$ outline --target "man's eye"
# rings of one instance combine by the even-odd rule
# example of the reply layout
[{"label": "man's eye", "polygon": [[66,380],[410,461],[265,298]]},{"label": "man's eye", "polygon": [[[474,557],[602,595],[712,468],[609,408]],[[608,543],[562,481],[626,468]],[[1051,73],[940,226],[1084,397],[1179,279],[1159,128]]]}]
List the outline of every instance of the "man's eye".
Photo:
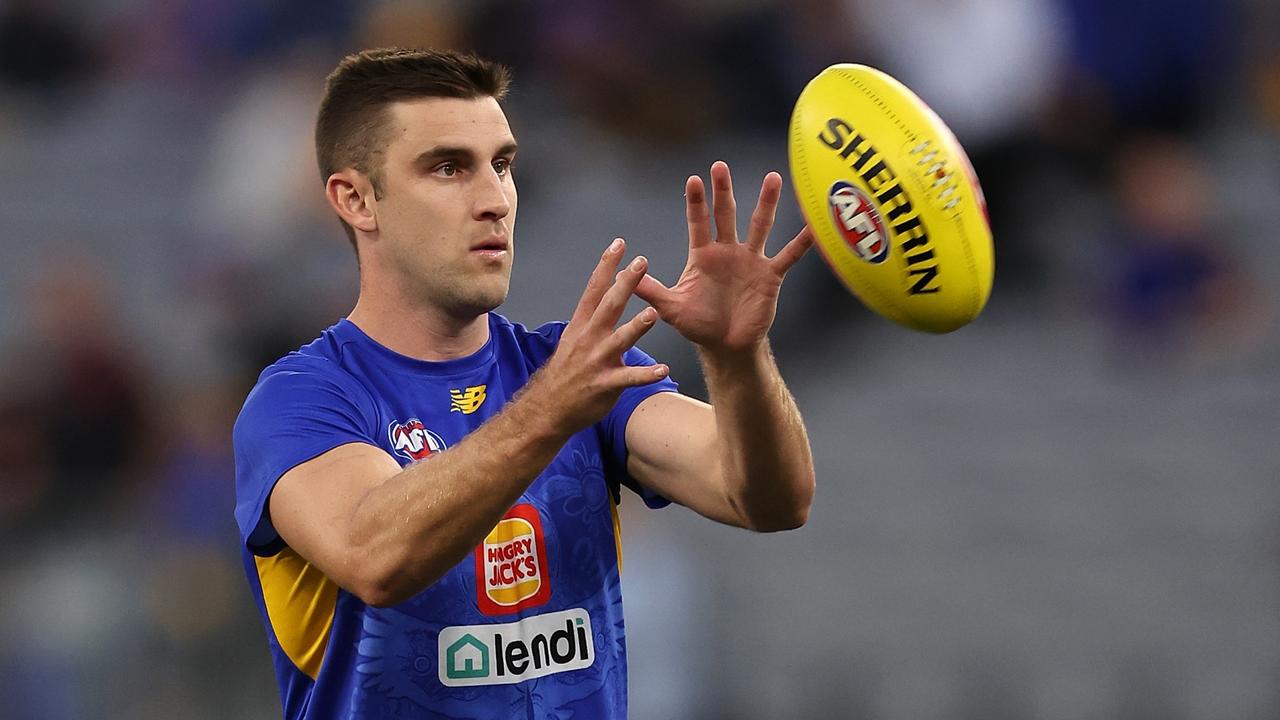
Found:
[{"label": "man's eye", "polygon": [[505,175],[511,170],[511,161],[506,159],[499,159],[493,162],[493,166],[496,172],[500,175]]},{"label": "man's eye", "polygon": [[435,174],[444,177],[453,177],[457,172],[457,166],[453,163],[444,163],[435,168]]}]

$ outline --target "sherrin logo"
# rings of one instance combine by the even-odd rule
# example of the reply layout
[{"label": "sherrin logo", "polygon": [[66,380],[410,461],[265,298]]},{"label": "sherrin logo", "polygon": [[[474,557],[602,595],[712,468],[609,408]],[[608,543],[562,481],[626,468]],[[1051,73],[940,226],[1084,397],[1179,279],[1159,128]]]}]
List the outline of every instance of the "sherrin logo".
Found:
[{"label": "sherrin logo", "polygon": [[477,604],[482,613],[490,616],[503,615],[545,604],[551,597],[550,574],[548,570],[548,555],[540,515],[532,504],[521,503],[514,506],[484,539],[474,552]]},{"label": "sherrin logo", "polygon": [[418,461],[444,450],[446,446],[440,436],[426,428],[418,418],[413,418],[404,423],[392,422],[388,428],[389,439],[396,452],[414,461]]},{"label": "sherrin logo", "polygon": [[866,186],[892,232],[905,261],[909,295],[935,294],[941,290],[941,271],[929,236],[919,212],[914,206],[898,175],[891,169],[882,153],[847,121],[837,117],[830,117],[816,139],[838,155]]},{"label": "sherrin logo", "polygon": [[443,628],[438,637],[438,678],[443,685],[451,687],[509,684],[553,674],[590,667],[594,662],[594,637],[589,614],[583,609],[575,609],[529,617],[513,623],[485,625],[455,626]]},{"label": "sherrin logo", "polygon": [[890,246],[883,221],[870,199],[852,184],[843,180],[836,180],[827,195],[833,221],[852,250],[862,259],[873,264],[882,263],[888,257]]},{"label": "sherrin logo", "polygon": [[450,411],[466,414],[472,414],[483,404],[486,398],[486,391],[487,385],[480,385],[476,386],[470,386],[464,389],[450,389],[451,405]]}]

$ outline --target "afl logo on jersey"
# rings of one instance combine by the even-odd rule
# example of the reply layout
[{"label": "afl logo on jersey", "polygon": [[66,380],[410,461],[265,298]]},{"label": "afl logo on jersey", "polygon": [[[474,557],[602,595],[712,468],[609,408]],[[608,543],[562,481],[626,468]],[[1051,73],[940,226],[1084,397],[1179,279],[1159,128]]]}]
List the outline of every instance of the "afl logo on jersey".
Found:
[{"label": "afl logo on jersey", "polygon": [[852,250],[862,259],[873,264],[880,264],[887,258],[890,246],[884,223],[877,209],[867,196],[846,180],[837,180],[832,186],[829,193],[829,203],[833,221]]},{"label": "afl logo on jersey", "polygon": [[388,429],[390,442],[395,451],[401,455],[415,461],[421,460],[446,449],[446,445],[439,435],[427,429],[419,419],[413,418],[404,423],[393,422]]}]

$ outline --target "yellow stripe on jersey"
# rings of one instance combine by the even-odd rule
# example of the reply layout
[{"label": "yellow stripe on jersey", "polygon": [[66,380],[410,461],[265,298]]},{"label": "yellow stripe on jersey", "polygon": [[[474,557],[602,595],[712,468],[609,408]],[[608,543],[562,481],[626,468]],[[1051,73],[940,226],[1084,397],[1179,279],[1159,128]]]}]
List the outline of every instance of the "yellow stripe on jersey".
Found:
[{"label": "yellow stripe on jersey", "polygon": [[617,556],[619,573],[621,573],[623,561],[623,555],[621,541],[620,519],[617,501],[613,499],[612,493],[610,493],[610,503],[612,518],[615,543],[615,548]]},{"label": "yellow stripe on jersey", "polygon": [[331,633],[336,605],[338,586],[289,547],[272,557],[254,557],[269,620],[281,648],[295,666],[313,680],[318,676]]}]

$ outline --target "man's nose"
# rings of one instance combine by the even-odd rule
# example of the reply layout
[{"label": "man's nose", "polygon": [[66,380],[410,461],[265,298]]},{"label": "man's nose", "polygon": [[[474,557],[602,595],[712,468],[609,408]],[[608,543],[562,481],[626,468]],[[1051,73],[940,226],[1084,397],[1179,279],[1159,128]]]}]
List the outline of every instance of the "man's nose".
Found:
[{"label": "man's nose", "polygon": [[477,220],[493,220],[505,218],[511,212],[511,203],[505,191],[506,185],[503,178],[495,170],[481,173],[477,180],[478,185],[475,198],[474,213]]}]

